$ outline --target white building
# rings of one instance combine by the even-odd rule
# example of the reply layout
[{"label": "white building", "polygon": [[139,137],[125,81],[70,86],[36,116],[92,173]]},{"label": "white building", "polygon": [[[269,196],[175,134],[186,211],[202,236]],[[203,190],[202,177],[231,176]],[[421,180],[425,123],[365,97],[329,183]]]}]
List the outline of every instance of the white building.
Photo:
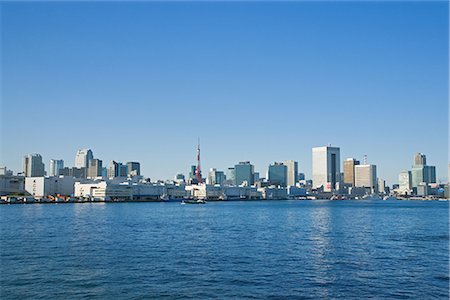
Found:
[{"label": "white building", "polygon": [[401,194],[411,194],[412,190],[412,176],[411,171],[403,170],[405,171],[401,171],[399,175],[399,185],[398,192]]},{"label": "white building", "polygon": [[49,196],[60,195],[68,196],[74,194],[74,185],[75,181],[73,177],[66,177],[62,176],[58,177],[55,176],[51,177],[25,177],[25,190],[29,193],[36,198],[41,198]]},{"label": "white building", "polygon": [[325,147],[316,147],[312,149],[312,170],[313,188],[319,188],[323,187],[325,191],[331,191],[335,189],[340,180],[340,147],[323,146]]},{"label": "white building", "polygon": [[376,166],[371,164],[365,164],[363,165],[355,165],[355,187],[360,187],[369,188],[371,189],[371,193],[376,193],[378,192],[377,185],[377,177]]},{"label": "white building", "polygon": [[64,162],[61,158],[60,160],[56,159],[52,159],[50,160],[49,169],[49,176],[59,176],[59,171],[64,168]]},{"label": "white building", "polygon": [[93,159],[93,154],[92,150],[88,149],[82,149],[77,151],[75,159],[75,167],[78,168],[86,168],[86,170],[88,169],[89,165],[88,166],[89,160]]},{"label": "white building", "polygon": [[42,156],[39,154],[31,154],[24,156],[23,163],[23,173],[25,177],[36,177],[45,176],[45,166],[43,162],[42,161]]}]

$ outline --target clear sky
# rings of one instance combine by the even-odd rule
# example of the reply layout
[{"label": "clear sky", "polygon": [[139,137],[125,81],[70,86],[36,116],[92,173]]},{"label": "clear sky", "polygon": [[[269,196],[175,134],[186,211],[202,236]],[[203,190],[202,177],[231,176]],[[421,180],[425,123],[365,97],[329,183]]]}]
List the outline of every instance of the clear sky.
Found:
[{"label": "clear sky", "polygon": [[203,172],[212,167],[224,169],[240,161],[250,160],[263,175],[271,162],[292,159],[299,161],[299,169],[311,177],[311,147],[329,144],[341,147],[341,160],[351,156],[361,160],[366,153],[369,162],[377,165],[379,177],[387,179],[389,184],[396,183],[400,170],[410,168],[415,152],[425,152],[429,164],[436,165],[439,178],[447,178],[448,102],[448,5],[447,1],[425,2],[299,2],[267,3],[159,2],[1,3],[2,65],[1,164],[20,172],[23,154],[41,153],[47,166],[50,158],[63,158],[67,166],[73,166],[76,149],[88,147],[107,165],[112,158],[119,161],[140,160],[143,173],[153,179],[168,179],[178,172],[188,173],[189,166],[196,163],[197,136],[201,139]]}]

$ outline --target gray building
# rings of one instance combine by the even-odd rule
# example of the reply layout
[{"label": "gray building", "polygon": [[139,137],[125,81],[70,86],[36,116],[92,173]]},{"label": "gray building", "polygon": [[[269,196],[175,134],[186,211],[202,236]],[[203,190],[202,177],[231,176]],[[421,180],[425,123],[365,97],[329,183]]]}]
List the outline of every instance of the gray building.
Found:
[{"label": "gray building", "polygon": [[65,167],[62,169],[60,169],[58,175],[77,178],[86,178],[87,174],[87,169],[83,167],[84,168],[78,168],[72,167],[74,168]]},{"label": "gray building", "polygon": [[91,159],[90,161],[89,159],[89,164],[87,173],[87,177],[92,178],[97,177],[101,177],[103,172],[102,167],[102,161],[99,159]]},{"label": "gray building", "polygon": [[78,168],[84,168],[88,169],[89,165],[89,161],[93,159],[93,154],[92,150],[88,149],[81,149],[77,151],[75,159],[75,167]]},{"label": "gray building", "polygon": [[268,169],[267,178],[270,185],[274,185],[278,186],[285,187],[287,186],[288,176],[288,167],[282,163],[278,163],[276,162],[273,164],[269,165]]},{"label": "gray building", "polygon": [[224,172],[222,171],[218,171],[217,169],[213,168],[211,168],[209,174],[208,173],[207,183],[213,185],[221,185],[225,182],[226,178]]},{"label": "gray building", "polygon": [[241,185],[245,183],[250,186],[254,184],[254,166],[248,161],[244,162],[240,162],[234,166],[235,185]]},{"label": "gray building", "polygon": [[61,159],[51,159],[49,165],[49,176],[58,176],[59,174],[59,170],[63,169],[64,167],[64,161]]},{"label": "gray building", "polygon": [[298,178],[298,162],[293,160],[288,160],[283,163],[287,168],[287,181],[286,185],[289,186],[295,186],[299,179]]},{"label": "gray building", "polygon": [[139,176],[141,175],[140,168],[140,163],[138,162],[127,162],[127,174],[130,176]]},{"label": "gray building", "polygon": [[107,171],[107,176],[108,178],[123,177],[127,177],[127,166],[113,160],[111,162]]},{"label": "gray building", "polygon": [[24,156],[23,163],[23,173],[25,177],[36,177],[45,176],[45,166],[43,162],[42,161],[42,156],[39,154],[31,154]]}]

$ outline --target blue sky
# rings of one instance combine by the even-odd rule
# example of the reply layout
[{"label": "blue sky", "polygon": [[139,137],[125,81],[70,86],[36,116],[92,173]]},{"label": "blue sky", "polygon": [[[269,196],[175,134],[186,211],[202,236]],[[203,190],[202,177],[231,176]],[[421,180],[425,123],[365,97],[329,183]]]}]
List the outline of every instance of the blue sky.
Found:
[{"label": "blue sky", "polygon": [[447,178],[448,95],[448,3],[443,2],[306,2],[262,3],[163,2],[1,3],[2,61],[2,154],[0,164],[20,172],[23,154],[42,153],[47,167],[49,158],[62,158],[68,166],[73,165],[76,149],[88,147],[106,164],[113,159],[121,161],[136,160],[141,162],[143,173],[152,178],[172,178],[176,172],[187,173],[190,165],[195,164],[197,136],[201,138],[203,170],[213,167],[224,169],[240,161],[251,160],[262,174],[271,162],[292,159],[298,160],[300,170],[311,176],[311,147],[329,144],[341,147],[341,158],[368,156],[369,162],[377,164],[378,176],[396,183],[399,171],[410,167],[416,151],[425,153],[430,164],[436,165],[439,178]]}]

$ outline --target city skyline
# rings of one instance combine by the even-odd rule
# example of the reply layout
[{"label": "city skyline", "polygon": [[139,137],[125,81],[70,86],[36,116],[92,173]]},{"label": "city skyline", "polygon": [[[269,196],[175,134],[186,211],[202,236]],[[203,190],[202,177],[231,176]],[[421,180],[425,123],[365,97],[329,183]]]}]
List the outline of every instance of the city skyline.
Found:
[{"label": "city skyline", "polygon": [[340,146],[341,161],[352,156],[361,161],[366,154],[369,162],[377,165],[377,173],[390,184],[397,182],[400,171],[410,168],[413,155],[417,152],[426,153],[430,165],[435,165],[438,179],[447,179],[448,152],[441,141],[448,136],[448,94],[448,3],[232,3],[76,3],[2,3],[3,67],[1,164],[15,171],[21,170],[22,157],[29,153],[40,153],[48,170],[49,159],[63,159],[66,165],[73,165],[73,153],[87,146],[106,164],[112,161],[140,161],[142,173],[151,178],[172,178],[178,172],[187,175],[190,166],[196,164],[196,137],[201,136],[203,176],[211,168],[225,171],[239,161],[250,161],[261,175],[273,161],[298,160],[300,171],[311,177],[311,147],[329,144]]}]

